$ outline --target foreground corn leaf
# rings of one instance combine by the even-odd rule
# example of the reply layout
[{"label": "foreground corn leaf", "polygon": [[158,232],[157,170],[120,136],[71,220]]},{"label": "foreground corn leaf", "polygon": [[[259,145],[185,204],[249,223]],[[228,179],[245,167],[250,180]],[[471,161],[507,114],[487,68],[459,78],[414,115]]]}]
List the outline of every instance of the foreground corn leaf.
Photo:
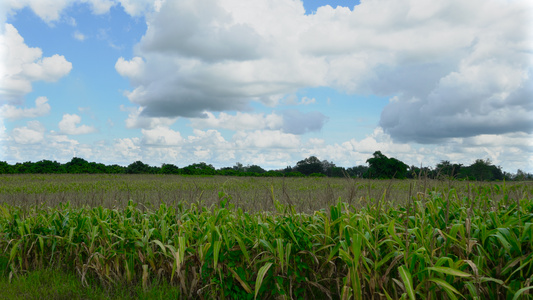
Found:
[{"label": "foreground corn leaf", "polygon": [[461,277],[469,277],[473,275],[466,273],[459,270],[454,269],[447,267],[428,267],[427,269],[440,273],[456,276]]},{"label": "foreground corn leaf", "polygon": [[405,289],[406,292],[409,297],[410,300],[415,300],[415,290],[414,292],[412,277],[410,273],[405,267],[406,266],[400,266],[398,269],[399,273],[404,285]]},{"label": "foreground corn leaf", "polygon": [[258,295],[260,288],[263,282],[264,277],[272,265],[272,263],[266,263],[265,265],[260,268],[258,272],[256,281],[255,286],[255,294],[254,299],[256,299]]}]

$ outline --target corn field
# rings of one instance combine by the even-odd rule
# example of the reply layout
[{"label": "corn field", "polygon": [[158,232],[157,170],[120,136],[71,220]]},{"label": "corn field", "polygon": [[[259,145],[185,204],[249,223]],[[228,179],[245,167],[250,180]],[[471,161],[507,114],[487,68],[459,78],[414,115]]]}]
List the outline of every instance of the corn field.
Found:
[{"label": "corn field", "polygon": [[[112,200],[90,205],[66,200],[48,203],[44,194],[62,197],[71,193],[72,181],[63,190],[30,192],[31,184],[17,192],[17,184],[9,184],[8,180],[17,181],[16,177],[6,177],[0,195],[7,200],[0,203],[0,264],[11,277],[32,270],[51,267],[75,271],[81,282],[86,283],[88,278],[95,278],[104,286],[128,283],[149,287],[153,282],[168,281],[184,299],[501,299],[533,299],[533,187],[527,184],[426,182],[418,181],[325,181],[321,179],[297,179],[293,182],[259,181],[260,191],[246,179],[220,183],[215,178],[180,194],[184,201],[173,199],[149,201],[135,198],[135,190],[129,194],[130,199],[120,205]],[[29,197],[24,205],[13,196],[20,192]],[[116,192],[115,196],[123,194],[110,187],[106,194]],[[253,201],[243,199],[255,195]],[[159,198],[164,198],[165,193],[160,191]]]}]

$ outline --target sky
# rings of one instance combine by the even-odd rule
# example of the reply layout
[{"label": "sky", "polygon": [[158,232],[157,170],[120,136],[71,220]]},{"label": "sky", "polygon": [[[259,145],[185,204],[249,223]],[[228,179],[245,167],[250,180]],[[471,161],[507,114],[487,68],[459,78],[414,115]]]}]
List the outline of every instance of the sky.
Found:
[{"label": "sky", "polygon": [[487,159],[513,174],[519,169],[533,174],[533,2],[528,0],[335,0],[165,0],[8,0],[0,2],[0,161],[13,163],[48,159],[65,163],[76,157],[107,164],[127,165],[138,160],[151,165],[174,164],[181,167],[201,161],[219,167],[257,164],[268,170],[284,168],[312,155],[344,167],[363,165],[378,150],[409,165],[433,167],[443,160],[470,166],[476,159]]}]

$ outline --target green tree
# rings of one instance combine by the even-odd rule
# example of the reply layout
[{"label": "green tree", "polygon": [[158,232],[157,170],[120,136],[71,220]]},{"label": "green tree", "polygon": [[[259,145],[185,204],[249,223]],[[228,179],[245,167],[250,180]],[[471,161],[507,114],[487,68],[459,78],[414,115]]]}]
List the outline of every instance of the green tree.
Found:
[{"label": "green tree", "polygon": [[467,167],[461,169],[460,177],[467,178],[473,180],[486,181],[503,180],[504,176],[502,171],[500,167],[492,165],[491,161],[488,159],[485,160],[481,159],[477,159],[473,164]]},{"label": "green tree", "polygon": [[368,172],[370,177],[373,178],[385,179],[392,178],[406,178],[408,167],[406,164],[400,161],[395,158],[389,158],[381,153],[379,150],[373,153],[373,157],[368,159],[367,162],[369,164],[369,168]]},{"label": "green tree", "polygon": [[202,163],[195,163],[183,168],[181,171],[183,174],[190,175],[215,175],[216,171],[214,167],[210,164],[206,164],[205,162],[200,162]]},{"label": "green tree", "polygon": [[15,171],[14,173],[23,174],[27,174],[32,173],[32,171],[33,163],[28,161],[29,162],[20,163],[16,163],[13,167]]},{"label": "green tree", "polygon": [[47,174],[60,173],[64,173],[64,169],[62,165],[59,162],[55,161],[46,160],[43,160],[33,163],[30,169],[32,173]]},{"label": "green tree", "polygon": [[238,162],[231,168],[237,172],[244,172],[245,170],[245,169],[242,163]]},{"label": "green tree", "polygon": [[172,164],[163,164],[160,171],[163,174],[179,174],[180,170],[176,165]]},{"label": "green tree", "polygon": [[140,161],[137,161],[127,166],[129,167],[126,168],[126,173],[129,174],[144,174],[151,173],[152,169],[149,165],[145,164],[144,163]]},{"label": "green tree", "polygon": [[362,178],[365,176],[367,176],[369,167],[367,166],[361,165],[357,165],[359,166],[356,166],[349,168],[346,170],[349,176],[352,177],[358,178]]},{"label": "green tree", "polygon": [[106,166],[106,173],[111,174],[122,174],[126,173],[126,167],[115,164],[108,166]]},{"label": "green tree", "polygon": [[250,165],[245,168],[246,172],[261,174],[267,172],[263,168],[257,165]]},{"label": "green tree", "polygon": [[11,174],[15,171],[13,167],[5,161],[0,161],[0,174]]},{"label": "green tree", "polygon": [[313,173],[324,173],[324,171],[322,163],[316,156],[311,156],[307,158],[298,162],[297,163],[294,169],[294,171],[300,172],[301,173],[305,175],[309,175]]},{"label": "green tree", "polygon": [[443,160],[436,166],[435,171],[438,175],[439,176],[450,177],[455,178],[460,172],[462,165],[460,164],[453,164],[449,161]]},{"label": "green tree", "polygon": [[89,163],[85,159],[77,157],[73,157],[70,162],[67,162],[64,167],[65,167],[67,173],[88,173],[89,171]]}]

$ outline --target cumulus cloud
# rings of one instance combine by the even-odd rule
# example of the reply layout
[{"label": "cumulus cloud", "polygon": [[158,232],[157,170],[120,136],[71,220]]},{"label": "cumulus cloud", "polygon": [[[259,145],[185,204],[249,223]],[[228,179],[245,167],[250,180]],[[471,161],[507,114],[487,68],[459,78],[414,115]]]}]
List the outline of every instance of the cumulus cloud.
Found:
[{"label": "cumulus cloud", "polygon": [[233,130],[282,130],[282,132],[300,135],[309,132],[321,130],[327,118],[321,113],[316,111],[305,113],[295,110],[286,110],[279,114],[273,113],[266,115],[262,113],[246,113],[238,112],[234,115],[222,112],[216,117],[212,112],[206,112],[206,118],[195,118],[191,119],[191,126],[194,128],[217,128]]},{"label": "cumulus cloud", "polygon": [[163,0],[119,0],[120,4],[129,15],[136,17],[148,12],[160,10],[159,9]]},{"label": "cumulus cloud", "polygon": [[250,130],[273,129],[280,129],[283,125],[283,120],[282,116],[272,113],[268,115],[260,113],[246,113],[238,112],[234,115],[222,112],[217,118],[212,112],[206,112],[207,118],[195,118],[191,119],[191,126],[194,128],[217,128],[233,130]]},{"label": "cumulus cloud", "polygon": [[[50,25],[60,20],[62,16],[61,14],[65,8],[75,3],[85,3],[89,5],[93,14],[103,14],[108,12],[112,6],[116,5],[118,1],[110,0],[8,0],[0,2],[0,21],[4,22],[7,14],[14,14],[16,11],[28,6],[37,16]],[[69,22],[75,24],[75,20],[71,18],[66,20]],[[132,0],[128,1],[124,0],[120,2],[133,2]]]},{"label": "cumulus cloud", "polygon": [[[303,17],[304,10],[302,5],[287,1],[265,2],[251,4],[239,2],[204,1],[165,1],[159,12],[147,16],[149,25],[146,33],[138,46],[138,56],[129,61],[122,59],[117,62],[116,69],[121,75],[129,77],[134,88],[127,96],[132,102],[144,107],[143,114],[154,116],[165,116],[206,117],[205,111],[243,110],[247,108],[250,100],[260,101],[266,104],[275,103],[284,94],[295,91],[300,87],[307,85],[317,85],[321,75],[313,71],[310,64],[304,64],[303,58],[293,55],[295,50],[285,51],[280,47],[285,42],[295,42],[276,39],[295,26],[284,28],[272,20],[279,17],[283,25],[296,25],[298,21],[292,18],[298,15]],[[129,63],[132,75],[125,73],[125,62]],[[139,78],[137,70],[142,68],[142,73]],[[274,31],[277,36],[270,37]],[[281,13],[277,16],[269,13]]]},{"label": "cumulus cloud", "polygon": [[[130,101],[144,108],[142,115],[157,117],[211,117],[204,112],[246,110],[250,101],[259,101],[267,105],[275,105],[283,96],[305,87],[327,86],[351,93],[369,93],[396,97],[381,115],[381,127],[394,138],[402,141],[433,142],[450,137],[523,131],[531,133],[531,87],[532,38],[527,29],[533,26],[530,16],[533,8],[529,1],[459,1],[433,2],[429,5],[423,1],[407,0],[364,1],[353,8],[322,6],[313,15],[306,15],[301,2],[285,0],[244,2],[231,0],[163,1],[161,9],[147,15],[148,30],[137,47],[136,56],[129,60],[122,58],[117,61],[116,68],[121,75],[129,78],[134,89],[127,94]],[[487,124],[489,120],[498,120],[494,125]],[[313,99],[304,99],[303,103],[309,103]]]},{"label": "cumulus cloud", "polygon": [[[127,165],[137,160],[153,165],[171,163],[182,166],[203,161],[213,164],[218,167],[230,166],[237,161],[247,164],[257,164],[263,167],[277,169],[295,165],[297,161],[312,155],[331,161],[340,166],[349,167],[357,165],[366,165],[366,160],[371,157],[374,151],[379,150],[388,156],[397,158],[409,165],[433,167],[442,160],[468,165],[480,158],[484,159],[488,158],[497,165],[501,165],[505,171],[515,172],[518,168],[532,173],[533,158],[530,154],[533,149],[533,134],[514,133],[450,139],[446,144],[423,146],[397,142],[381,128],[376,128],[373,133],[360,140],[352,139],[340,143],[326,144],[323,139],[311,138],[306,140],[297,135],[285,133],[279,130],[259,130],[237,131],[231,139],[225,139],[218,130],[194,130],[191,135],[185,136],[167,127],[162,126],[149,130],[143,130],[141,138],[125,138],[89,143],[81,143],[67,135],[54,133],[46,134],[44,126],[37,121],[30,121],[26,125],[5,133],[2,147],[10,151],[0,153],[2,160],[13,161],[22,161],[44,159],[54,159],[64,162],[68,161],[74,156],[83,157],[89,160],[112,164],[118,163]],[[0,138],[2,138],[2,127],[0,121]]]},{"label": "cumulus cloud", "polygon": [[279,131],[265,131],[258,130],[246,132],[244,131],[239,131],[232,137],[238,149],[250,149],[258,148],[262,149],[269,148],[269,149],[292,148],[294,149],[299,147],[300,143],[300,139],[297,135],[286,133]]},{"label": "cumulus cloud", "polygon": [[39,117],[45,115],[49,113],[51,108],[46,97],[38,97],[35,101],[35,108],[18,108],[12,105],[6,104],[0,107],[0,116],[7,119],[14,120],[24,118],[34,118]]},{"label": "cumulus cloud", "polygon": [[130,128],[130,129],[134,128],[153,129],[157,127],[164,126],[169,126],[173,124],[178,118],[153,117],[149,117],[141,115],[143,108],[141,107],[127,107],[121,104],[120,109],[122,111],[129,112],[128,117],[125,122],[126,128]]},{"label": "cumulus cloud", "polygon": [[17,127],[12,130],[12,136],[15,142],[19,144],[35,144],[43,141],[45,132],[45,127],[38,121],[29,121],[26,126],[21,127]]},{"label": "cumulus cloud", "polygon": [[89,126],[85,125],[77,126],[81,121],[81,117],[75,114],[64,114],[61,120],[58,125],[61,133],[70,135],[74,135],[87,134],[97,132],[96,128]]},{"label": "cumulus cloud", "polygon": [[5,126],[2,118],[0,118],[0,141],[7,140],[7,133],[6,135],[7,130]]},{"label": "cumulus cloud", "polygon": [[61,12],[73,1],[65,0],[19,0],[11,1],[3,1],[3,13],[12,13],[16,10],[21,9],[28,6],[31,10],[45,22],[50,23],[59,19]]},{"label": "cumulus cloud", "polygon": [[[433,89],[425,92],[413,92],[409,95],[400,95],[388,104],[382,112],[380,125],[395,138],[404,141],[413,141],[421,143],[436,143],[444,139],[456,137],[471,137],[482,134],[499,134],[517,132],[533,133],[533,107],[531,100],[533,96],[533,68],[526,63],[531,59],[512,48],[498,51],[507,53],[498,58],[483,60],[479,61],[468,56],[466,60],[460,63],[457,70],[449,73],[433,83]],[[516,64],[511,60],[519,60]]]},{"label": "cumulus cloud", "polygon": [[142,129],[141,131],[143,135],[143,143],[148,145],[167,146],[176,146],[182,144],[183,140],[182,136],[181,136],[180,132],[175,131],[166,127],[160,126],[153,129],[145,130],[147,129]]},{"label": "cumulus cloud", "polygon": [[81,0],[82,3],[88,3],[91,7],[93,13],[98,15],[103,14],[109,12],[110,8],[116,5],[116,2],[111,0]]},{"label": "cumulus cloud", "polygon": [[0,70],[0,102],[17,103],[21,101],[21,97],[32,90],[31,82],[43,80],[51,82],[56,81],[70,72],[73,65],[62,56],[57,54],[49,57],[42,57],[42,49],[29,47],[24,43],[24,39],[20,36],[16,28],[10,24],[5,24],[5,32],[0,37],[0,56],[2,67]]}]

